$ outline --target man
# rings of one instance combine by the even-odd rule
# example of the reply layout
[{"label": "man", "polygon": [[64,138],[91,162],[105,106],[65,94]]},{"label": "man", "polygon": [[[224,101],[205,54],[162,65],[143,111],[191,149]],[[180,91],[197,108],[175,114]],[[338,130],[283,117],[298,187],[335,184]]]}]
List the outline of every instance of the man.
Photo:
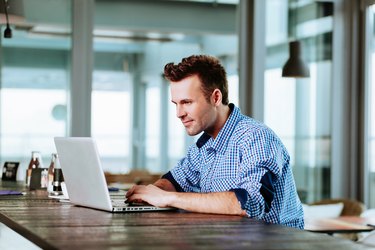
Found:
[{"label": "man", "polygon": [[239,215],[247,216],[265,221],[303,229],[304,225],[302,206],[297,194],[295,184],[289,162],[290,158],[285,147],[277,136],[265,125],[241,114],[240,110],[228,101],[228,87],[225,70],[216,58],[204,55],[194,55],[183,59],[179,64],[170,63],[165,66],[164,71],[165,78],[170,81],[172,101],[176,106],[176,114],[183,124],[188,134],[192,136],[204,132],[196,143],[190,147],[186,156],[173,169],[152,185],[143,186],[139,185],[131,188],[126,195],[128,202],[143,201],[159,207],[174,207],[194,212]]}]

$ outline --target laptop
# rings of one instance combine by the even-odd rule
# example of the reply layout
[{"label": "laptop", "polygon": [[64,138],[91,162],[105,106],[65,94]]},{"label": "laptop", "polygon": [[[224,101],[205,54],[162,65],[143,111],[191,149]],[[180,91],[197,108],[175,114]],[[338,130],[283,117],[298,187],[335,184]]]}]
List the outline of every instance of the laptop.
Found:
[{"label": "laptop", "polygon": [[111,199],[103,170],[102,171],[101,163],[95,140],[93,138],[85,137],[55,137],[54,140],[63,174],[70,202],[76,205],[112,212],[131,212],[154,211],[166,211],[174,208],[160,208],[149,205],[135,205],[125,203],[125,193],[120,201],[117,196],[116,200]]}]

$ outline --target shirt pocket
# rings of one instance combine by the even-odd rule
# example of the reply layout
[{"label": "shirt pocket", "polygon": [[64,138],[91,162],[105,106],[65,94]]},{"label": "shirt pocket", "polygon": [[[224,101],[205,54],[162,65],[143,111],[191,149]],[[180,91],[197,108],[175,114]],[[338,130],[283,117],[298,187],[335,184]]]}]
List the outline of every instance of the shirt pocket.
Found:
[{"label": "shirt pocket", "polygon": [[222,191],[227,191],[233,188],[237,188],[239,175],[238,170],[238,166],[234,165],[228,166],[222,165],[216,167],[215,172],[212,179],[212,186],[215,192]]},{"label": "shirt pocket", "polygon": [[213,177],[215,179],[226,179],[228,178],[233,179],[237,179],[239,176],[239,169],[240,163],[238,157],[235,156],[231,154],[221,155],[218,154],[216,158]]}]

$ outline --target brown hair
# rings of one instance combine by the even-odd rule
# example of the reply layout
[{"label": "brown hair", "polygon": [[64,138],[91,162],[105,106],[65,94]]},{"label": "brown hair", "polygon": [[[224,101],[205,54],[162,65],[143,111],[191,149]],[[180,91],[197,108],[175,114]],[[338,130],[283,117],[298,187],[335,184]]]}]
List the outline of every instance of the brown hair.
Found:
[{"label": "brown hair", "polygon": [[166,64],[164,68],[164,77],[168,80],[172,82],[176,82],[190,76],[197,75],[202,83],[202,90],[208,102],[211,95],[215,89],[219,89],[222,94],[222,102],[225,106],[229,104],[228,95],[228,85],[227,81],[226,72],[224,68],[220,63],[218,59],[212,56],[204,55],[193,55],[188,57],[183,58],[181,62],[177,64],[171,63]]}]

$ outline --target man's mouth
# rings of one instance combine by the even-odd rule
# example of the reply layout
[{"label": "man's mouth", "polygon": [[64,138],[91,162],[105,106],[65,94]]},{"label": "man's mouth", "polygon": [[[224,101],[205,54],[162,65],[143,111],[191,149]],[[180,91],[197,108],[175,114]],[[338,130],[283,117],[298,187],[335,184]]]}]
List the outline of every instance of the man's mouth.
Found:
[{"label": "man's mouth", "polygon": [[183,125],[186,126],[190,125],[193,121],[194,120],[185,120],[187,121],[182,121]]}]

